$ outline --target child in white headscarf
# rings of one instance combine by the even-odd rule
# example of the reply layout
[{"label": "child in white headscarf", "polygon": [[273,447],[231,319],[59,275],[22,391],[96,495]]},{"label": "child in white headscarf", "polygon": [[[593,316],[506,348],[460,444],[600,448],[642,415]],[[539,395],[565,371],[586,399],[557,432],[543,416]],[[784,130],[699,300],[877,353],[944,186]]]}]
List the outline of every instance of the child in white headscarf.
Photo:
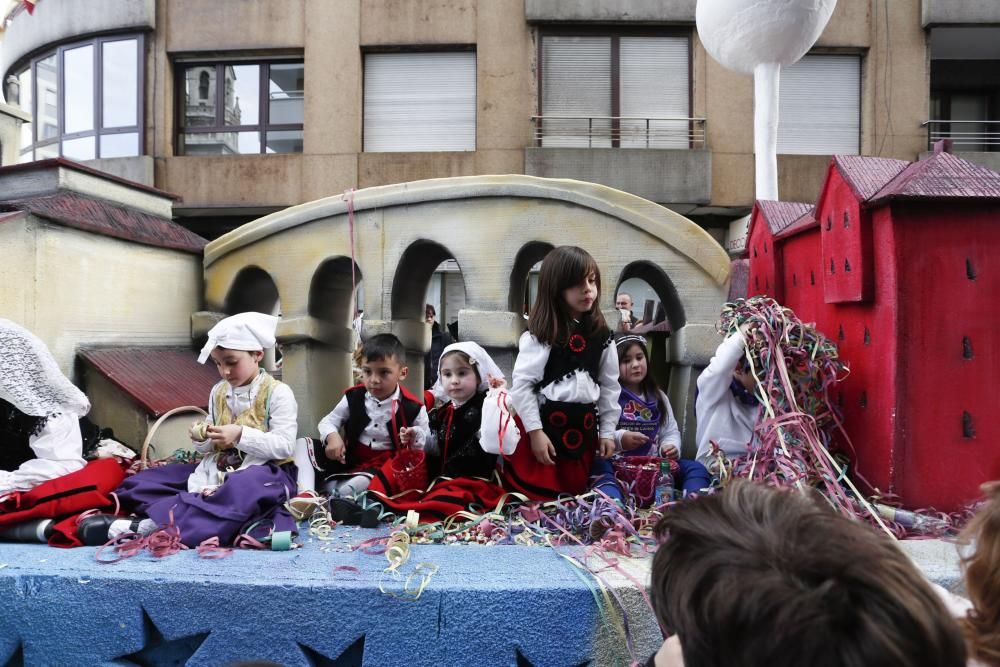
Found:
[{"label": "child in white headscarf", "polygon": [[90,404],[86,396],[64,376],[45,344],[33,334],[19,325],[6,319],[0,319],[0,498],[14,491],[27,491],[44,482],[82,469],[85,464],[82,454],[82,440],[79,419],[90,411]]},{"label": "child in white headscarf", "polygon": [[297,430],[297,406],[292,390],[259,367],[265,349],[275,346],[276,317],[250,312],[227,317],[210,330],[199,359],[203,364],[210,356],[223,379],[210,393],[208,421],[193,425],[190,434],[195,448],[205,456],[199,464],[173,464],[143,471],[126,480],[117,492],[123,506],[139,515],[132,521],[99,515],[81,523],[81,536],[87,544],[100,543],[129,529],[144,534],[173,522],[186,546],[196,546],[206,539],[217,536],[221,544],[231,544],[245,525],[264,519],[275,533],[295,530],[295,522],[283,506],[296,489],[293,465],[289,465]]},{"label": "child in white headscarf", "polygon": [[438,378],[432,390],[436,397],[445,399],[445,403],[430,413],[431,440],[425,449],[434,455],[429,462],[429,474],[432,478],[437,476],[456,477],[490,477],[496,465],[496,454],[485,452],[480,443],[480,428],[484,403],[491,380],[502,381],[504,374],[484,349],[474,341],[449,344],[442,352],[438,368]]}]

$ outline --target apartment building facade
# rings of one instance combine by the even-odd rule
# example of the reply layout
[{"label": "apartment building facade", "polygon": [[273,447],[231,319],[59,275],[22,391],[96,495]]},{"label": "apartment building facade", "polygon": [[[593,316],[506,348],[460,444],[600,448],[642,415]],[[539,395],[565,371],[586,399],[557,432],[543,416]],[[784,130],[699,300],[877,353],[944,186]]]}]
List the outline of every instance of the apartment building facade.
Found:
[{"label": "apartment building facade", "polygon": [[[280,2],[237,0],[40,0],[32,14],[17,9],[8,16],[0,57],[6,102],[33,119],[21,126],[18,159],[23,162],[61,155],[182,196],[174,211],[177,221],[210,238],[274,210],[359,188],[437,177],[514,173],[600,182],[659,202],[693,219],[725,243],[729,222],[747,214],[754,200],[752,79],[723,69],[708,56],[697,37],[694,0],[284,0]],[[997,147],[990,130],[999,110],[1000,5],[990,0],[842,0],[813,51],[781,76],[778,189],[783,200],[814,201],[832,153],[915,159],[933,138],[956,137],[956,150],[990,161]]]}]

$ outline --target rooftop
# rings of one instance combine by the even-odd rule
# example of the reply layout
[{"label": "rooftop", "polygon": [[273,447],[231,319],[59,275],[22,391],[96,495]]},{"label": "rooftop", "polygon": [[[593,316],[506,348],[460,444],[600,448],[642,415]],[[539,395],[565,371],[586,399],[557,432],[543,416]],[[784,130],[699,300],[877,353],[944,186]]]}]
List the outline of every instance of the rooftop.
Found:
[{"label": "rooftop", "polygon": [[893,199],[1000,199],[1000,174],[982,166],[974,164],[950,153],[941,151],[937,152],[923,160],[911,163],[875,194],[871,199],[872,204]]},{"label": "rooftop", "polygon": [[95,347],[81,349],[78,354],[83,361],[108,380],[154,417],[158,417],[173,408],[190,405],[206,409],[211,388],[220,380],[214,367],[197,363],[195,352],[183,347]]}]

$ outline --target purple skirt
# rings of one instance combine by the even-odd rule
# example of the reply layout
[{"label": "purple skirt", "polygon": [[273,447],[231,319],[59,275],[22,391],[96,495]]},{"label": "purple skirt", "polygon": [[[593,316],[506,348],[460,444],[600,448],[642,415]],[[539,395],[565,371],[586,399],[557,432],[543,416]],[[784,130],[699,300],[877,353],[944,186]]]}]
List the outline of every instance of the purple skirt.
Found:
[{"label": "purple skirt", "polygon": [[172,464],[146,470],[126,479],[116,492],[124,508],[150,518],[160,527],[168,526],[172,512],[173,522],[179,531],[182,543],[189,547],[195,547],[206,539],[217,536],[221,545],[230,546],[244,527],[260,521],[259,529],[252,530],[253,537],[266,536],[272,527],[275,532],[297,530],[296,523],[284,505],[296,492],[296,467],[292,464],[278,465],[270,463],[263,465],[254,465],[229,474],[222,485],[210,496],[187,492],[187,480],[198,464]]}]

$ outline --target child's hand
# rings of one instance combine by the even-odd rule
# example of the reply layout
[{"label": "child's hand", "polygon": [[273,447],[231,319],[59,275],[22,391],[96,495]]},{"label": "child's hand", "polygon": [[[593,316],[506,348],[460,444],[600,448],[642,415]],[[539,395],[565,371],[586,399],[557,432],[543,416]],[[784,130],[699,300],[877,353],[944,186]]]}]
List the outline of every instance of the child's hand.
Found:
[{"label": "child's hand", "polygon": [[194,442],[202,442],[207,440],[207,430],[210,425],[204,421],[194,421],[189,428],[189,437]]},{"label": "child's hand", "polygon": [[207,430],[208,439],[212,442],[216,450],[228,449],[233,447],[239,443],[242,433],[243,426],[232,424],[218,426],[209,426]]},{"label": "child's hand", "polygon": [[543,465],[555,465],[556,452],[553,444],[543,430],[537,429],[529,433],[530,442],[532,451],[536,459]]},{"label": "child's hand", "polygon": [[626,431],[622,437],[622,451],[630,451],[638,448],[648,443],[650,438],[646,435],[641,433],[630,431]]},{"label": "child's hand", "polygon": [[607,459],[610,458],[614,455],[616,450],[613,438],[600,438],[598,453],[601,458]]},{"label": "child's hand", "polygon": [[506,381],[502,378],[496,378],[491,375],[487,375],[487,379],[488,387],[496,389],[501,389],[506,387]]},{"label": "child's hand", "polygon": [[415,438],[415,433],[413,429],[409,427],[400,427],[399,437],[401,444],[408,447],[413,445]]},{"label": "child's hand", "polygon": [[342,438],[338,433],[334,432],[328,435],[325,440],[325,454],[328,459],[332,461],[338,461],[344,465],[346,462],[346,446]]},{"label": "child's hand", "polygon": [[676,446],[668,443],[669,444],[664,444],[661,448],[661,456],[668,459],[675,460],[679,458],[679,454],[678,450]]}]

